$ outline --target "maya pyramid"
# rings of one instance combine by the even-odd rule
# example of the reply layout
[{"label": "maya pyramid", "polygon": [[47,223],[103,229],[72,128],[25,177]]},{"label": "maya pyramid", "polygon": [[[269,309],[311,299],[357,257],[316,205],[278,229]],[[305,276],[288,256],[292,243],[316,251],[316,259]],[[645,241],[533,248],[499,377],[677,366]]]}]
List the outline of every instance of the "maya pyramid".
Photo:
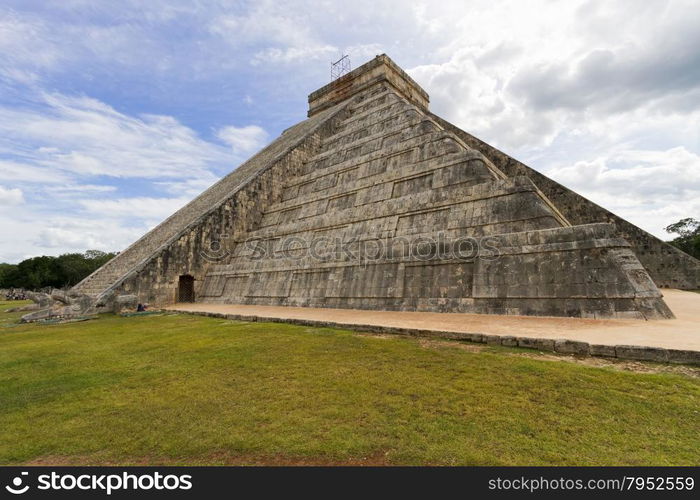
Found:
[{"label": "maya pyramid", "polygon": [[161,306],[180,301],[342,308],[649,319],[673,317],[657,287],[700,288],[700,262],[629,223],[429,112],[427,93],[386,55],[381,55],[309,95],[309,118],[283,132],[280,137],[74,287],[105,305],[120,295],[136,295],[139,301]]}]

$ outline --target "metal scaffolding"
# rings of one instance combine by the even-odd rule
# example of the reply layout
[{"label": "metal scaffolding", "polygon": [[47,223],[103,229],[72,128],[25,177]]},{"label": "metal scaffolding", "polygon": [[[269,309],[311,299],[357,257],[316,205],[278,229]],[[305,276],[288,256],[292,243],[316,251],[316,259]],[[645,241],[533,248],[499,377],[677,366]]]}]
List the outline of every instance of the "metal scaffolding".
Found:
[{"label": "metal scaffolding", "polygon": [[331,63],[331,81],[332,81],[350,72],[351,70],[351,65],[349,55],[344,55],[337,61]]}]

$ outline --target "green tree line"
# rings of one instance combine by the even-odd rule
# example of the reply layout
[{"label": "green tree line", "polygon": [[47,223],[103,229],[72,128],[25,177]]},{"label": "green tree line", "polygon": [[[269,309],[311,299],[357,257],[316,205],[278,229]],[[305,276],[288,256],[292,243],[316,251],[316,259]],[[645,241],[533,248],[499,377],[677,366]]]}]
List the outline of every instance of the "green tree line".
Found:
[{"label": "green tree line", "polygon": [[693,218],[684,218],[677,222],[666,227],[665,230],[672,234],[676,234],[679,236],[668,242],[672,245],[700,260],[700,221]]},{"label": "green tree line", "polygon": [[11,288],[38,289],[46,287],[60,288],[73,286],[116,255],[116,253],[107,253],[96,250],[89,250],[84,253],[68,253],[57,256],[44,256],[29,258],[17,264],[0,263],[0,288]]}]

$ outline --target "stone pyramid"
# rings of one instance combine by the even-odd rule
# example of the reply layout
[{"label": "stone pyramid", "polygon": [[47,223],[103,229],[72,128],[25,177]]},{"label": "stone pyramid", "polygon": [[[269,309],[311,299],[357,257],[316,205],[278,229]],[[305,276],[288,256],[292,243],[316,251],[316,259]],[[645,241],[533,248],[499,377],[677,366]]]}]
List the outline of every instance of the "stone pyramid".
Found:
[{"label": "stone pyramid", "polygon": [[309,95],[309,118],[285,131],[279,138],[74,287],[105,304],[119,295],[136,294],[141,301],[159,305],[181,301],[345,308],[589,317],[672,318],[656,285],[698,289],[700,270],[699,262],[428,112],[428,94],[384,54]]}]

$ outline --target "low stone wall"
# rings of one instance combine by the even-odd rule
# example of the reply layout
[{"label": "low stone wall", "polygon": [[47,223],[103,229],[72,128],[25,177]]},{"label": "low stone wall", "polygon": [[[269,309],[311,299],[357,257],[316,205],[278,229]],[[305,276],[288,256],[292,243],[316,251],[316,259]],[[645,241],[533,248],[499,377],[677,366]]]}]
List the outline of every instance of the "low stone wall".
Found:
[{"label": "low stone wall", "polygon": [[564,339],[556,339],[444,331],[374,325],[354,324],[304,319],[282,318],[208,312],[182,311],[176,312],[239,321],[285,323],[306,326],[336,328],[364,332],[418,337],[435,338],[463,341],[508,347],[518,347],[569,355],[602,357],[653,362],[700,365],[700,351],[672,349],[646,346],[593,344],[587,342]]}]

